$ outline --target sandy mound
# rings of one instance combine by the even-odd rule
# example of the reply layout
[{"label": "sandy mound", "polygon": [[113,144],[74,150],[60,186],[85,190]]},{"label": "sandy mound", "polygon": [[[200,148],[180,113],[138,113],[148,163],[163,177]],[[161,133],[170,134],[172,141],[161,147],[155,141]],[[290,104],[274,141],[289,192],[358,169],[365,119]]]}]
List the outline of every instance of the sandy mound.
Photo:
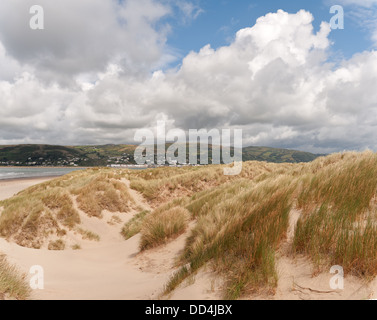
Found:
[{"label": "sandy mound", "polygon": [[[373,214],[374,207],[377,157],[367,153],[330,156],[307,165],[265,167],[255,170],[254,163],[247,164],[243,175],[231,181],[223,181],[216,168],[195,169],[192,173],[186,170],[154,170],[138,173],[100,169],[70,175],[33,187],[2,203],[4,209],[0,219],[2,230],[7,236],[0,240],[0,251],[6,255],[8,260],[26,273],[36,264],[44,269],[45,289],[33,291],[32,299],[218,299],[226,297],[248,299],[363,299],[376,298],[377,281],[366,283],[367,277],[346,276],[344,290],[331,290],[330,281],[334,276],[326,266],[334,261],[334,247],[343,243],[337,237],[326,250],[321,249],[328,259],[321,260],[321,272],[313,266],[316,248],[327,235],[325,226],[329,226],[347,238],[349,242],[364,245],[357,236],[351,239],[350,235],[363,234],[377,240],[377,230],[358,222]],[[358,246],[357,257],[361,267],[350,271],[372,271],[374,252],[367,256],[362,254],[365,247]],[[182,223],[166,223],[161,214],[177,209],[185,209],[185,218]],[[166,197],[161,191],[167,192],[183,186],[191,196],[176,198],[175,192]],[[344,208],[354,208],[354,216],[346,214],[346,224],[336,223]],[[0,192],[3,198],[16,193],[5,182],[0,185]],[[52,240],[57,250],[64,241],[65,251],[48,251]],[[29,247],[28,240],[40,241],[39,251]],[[209,189],[200,186],[212,179],[218,179]],[[50,225],[42,222],[46,214],[54,223]],[[360,178],[352,173],[354,169],[365,174]],[[124,225],[129,222],[123,235],[129,239],[125,241],[121,234]],[[30,183],[19,183],[19,191]],[[19,239],[26,241],[24,247],[20,246]],[[340,247],[346,254],[349,246]],[[162,297],[165,287],[170,293]],[[141,246],[146,239],[150,245]],[[57,204],[62,204],[64,211]]]}]

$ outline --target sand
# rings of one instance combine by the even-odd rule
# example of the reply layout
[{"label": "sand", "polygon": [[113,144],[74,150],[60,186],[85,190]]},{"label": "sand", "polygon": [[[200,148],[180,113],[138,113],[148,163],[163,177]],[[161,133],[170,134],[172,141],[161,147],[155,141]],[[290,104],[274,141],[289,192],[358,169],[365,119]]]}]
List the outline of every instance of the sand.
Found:
[{"label": "sand", "polygon": [[115,244],[102,244],[99,248],[86,249],[75,251],[67,250],[63,252],[25,249],[0,239],[0,250],[5,253],[9,261],[19,266],[22,271],[27,272],[33,264],[43,266],[45,286],[44,290],[37,290],[33,292],[32,299],[67,300],[87,299],[94,300],[100,299],[105,300],[110,299],[114,300],[127,299],[148,299],[157,298],[159,289],[167,279],[165,275],[149,272],[144,272],[140,270],[133,260],[138,251],[138,237],[134,237],[131,241]]},{"label": "sand", "polygon": [[[118,213],[122,222],[114,225],[108,224],[113,214],[105,212],[103,220],[81,216],[84,225],[101,236],[101,242],[80,241],[81,250],[49,251],[45,249],[37,250],[24,248],[0,238],[0,252],[6,255],[8,260],[17,266],[22,273],[29,274],[31,266],[39,265],[44,269],[44,290],[33,290],[31,298],[38,300],[130,300],[141,299],[145,300],[158,299],[191,300],[220,300],[222,296],[223,280],[211,272],[210,268],[204,268],[188,279],[167,297],[161,297],[161,293],[168,280],[177,270],[174,264],[177,257],[183,249],[190,230],[165,246],[139,253],[139,234],[125,242],[120,235],[121,226],[135,215],[136,211],[125,214]],[[330,272],[313,275],[313,269],[309,261],[303,258],[292,259],[288,252],[293,237],[295,224],[301,213],[293,210],[291,214],[291,223],[286,242],[282,247],[277,258],[279,277],[278,287],[274,296],[261,294],[244,297],[248,299],[312,300],[340,300],[377,298],[377,281],[367,284],[356,278],[346,276],[344,290],[331,290],[329,283],[332,276]],[[49,180],[51,178],[5,181],[0,181],[0,199],[5,199],[30,186]],[[138,208],[150,209],[148,205],[136,191],[130,190],[131,194],[136,201]]]},{"label": "sand", "polygon": [[54,178],[52,177],[48,177],[44,178],[36,178],[24,179],[4,180],[0,180],[0,201],[4,200],[13,196],[19,192],[34,185],[48,181]]},{"label": "sand", "polygon": [[[30,268],[37,265],[42,267],[44,271],[44,290],[34,290],[31,298],[39,300],[77,300],[81,299],[98,300],[126,300],[141,299],[146,300],[159,298],[164,286],[174,271],[173,261],[175,257],[183,248],[185,239],[179,240],[161,249],[152,250],[146,254],[139,254],[139,242],[140,238],[139,234],[126,242],[119,233],[124,222],[132,218],[136,211],[122,217],[122,223],[117,225],[109,225],[106,221],[110,220],[112,214],[103,213],[105,217],[103,220],[81,216],[85,227],[97,233],[102,237],[100,242],[81,241],[82,250],[49,251],[45,249],[37,250],[21,247],[4,239],[0,239],[0,251],[7,256],[8,261],[17,266],[21,272],[29,274]],[[47,179],[35,179],[31,180],[0,181],[0,198],[5,199],[28,187],[49,180]],[[141,196],[136,193],[132,196],[136,199],[138,207],[149,209],[146,203],[141,203]]]}]

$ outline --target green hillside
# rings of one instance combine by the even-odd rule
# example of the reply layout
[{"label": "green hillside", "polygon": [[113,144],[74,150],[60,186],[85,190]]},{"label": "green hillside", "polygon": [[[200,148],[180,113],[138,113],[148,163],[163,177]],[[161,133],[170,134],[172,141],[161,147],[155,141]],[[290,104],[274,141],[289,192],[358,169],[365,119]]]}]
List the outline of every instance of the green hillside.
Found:
[{"label": "green hillside", "polygon": [[12,145],[8,146],[0,146],[0,161],[2,165],[11,164],[18,165],[37,164],[41,164],[43,161],[47,164],[56,164],[61,161],[63,166],[63,164],[68,165],[68,161],[70,162],[76,159],[80,159],[84,156],[80,151],[70,147],[61,146],[41,145]]},{"label": "green hillside", "polygon": [[[87,146],[63,146],[41,145],[10,145],[8,146],[0,146],[0,165],[5,166],[11,165],[18,166],[84,166],[88,167],[95,166],[106,166],[110,164],[135,164],[134,157],[135,145],[109,145]],[[265,147],[247,147],[243,149],[243,161],[263,161],[277,163],[291,163],[310,162],[319,157],[319,155],[298,151],[282,149],[277,149]],[[211,164],[212,152],[212,145],[209,148],[209,158]]]},{"label": "green hillside", "polygon": [[243,161],[264,161],[276,163],[291,163],[310,162],[322,155],[311,154],[312,153],[283,149],[277,149],[265,147],[247,147],[243,149]]}]

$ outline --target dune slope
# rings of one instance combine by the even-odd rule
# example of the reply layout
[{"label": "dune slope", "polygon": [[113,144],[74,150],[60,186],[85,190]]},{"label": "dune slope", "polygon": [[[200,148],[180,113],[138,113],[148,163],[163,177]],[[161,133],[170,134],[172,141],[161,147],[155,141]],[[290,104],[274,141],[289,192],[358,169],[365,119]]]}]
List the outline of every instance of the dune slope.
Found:
[{"label": "dune slope", "polygon": [[[365,299],[374,296],[375,289],[377,240],[376,207],[377,175],[377,155],[371,152],[337,154],[321,158],[307,164],[271,164],[259,162],[246,162],[240,176],[223,176],[223,166],[211,166],[191,168],[168,168],[140,171],[97,169],[74,173],[30,188],[7,200],[1,202],[0,231],[0,250],[6,254],[9,260],[27,273],[31,265],[41,265],[45,268],[46,289],[32,294],[37,299],[152,299],[159,298],[188,299],[350,299]],[[329,271],[334,264],[344,267],[347,285],[344,290],[331,290],[329,283],[332,276]]]}]

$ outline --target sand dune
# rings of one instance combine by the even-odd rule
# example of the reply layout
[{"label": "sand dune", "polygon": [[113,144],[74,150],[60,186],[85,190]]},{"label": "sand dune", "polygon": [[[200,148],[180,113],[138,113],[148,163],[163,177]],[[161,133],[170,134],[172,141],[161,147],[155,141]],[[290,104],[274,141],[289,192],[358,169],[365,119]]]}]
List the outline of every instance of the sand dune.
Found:
[{"label": "sand dune", "polygon": [[[46,249],[37,250],[21,247],[0,238],[0,251],[6,255],[9,262],[16,265],[23,272],[28,274],[31,267],[37,264],[44,269],[45,289],[33,291],[31,298],[39,300],[76,300],[80,299],[101,300],[167,299],[182,300],[207,300],[222,299],[222,279],[212,273],[209,267],[202,268],[196,275],[189,278],[167,297],[160,297],[164,286],[176,270],[175,265],[176,258],[184,247],[186,239],[190,233],[190,229],[167,245],[139,253],[140,234],[126,241],[119,235],[122,225],[138,212],[134,210],[126,214],[119,214],[122,222],[117,224],[107,224],[113,214],[104,212],[104,219],[99,219],[81,215],[83,226],[97,233],[101,238],[100,242],[80,241],[81,250],[50,251]],[[292,211],[290,226],[286,243],[280,250],[278,260],[279,283],[274,296],[261,293],[245,297],[249,299],[367,299],[375,296],[377,285],[364,283],[359,279],[347,276],[345,291],[329,291],[330,272],[313,276],[313,269],[306,259],[291,260],[287,251],[294,233],[294,226],[301,212]],[[49,179],[33,179],[16,181],[0,182],[0,199],[8,198],[23,189]],[[130,192],[138,208],[150,209],[142,196],[132,189]],[[128,181],[122,181],[128,185]]]},{"label": "sand dune", "polygon": [[[99,234],[101,238],[101,242],[81,241],[82,250],[51,251],[44,249],[37,250],[22,247],[0,238],[0,251],[7,256],[9,262],[16,265],[22,272],[28,274],[31,267],[35,265],[43,267],[45,289],[33,291],[31,298],[38,300],[79,300],[83,299],[96,300],[110,300],[158,299],[166,283],[175,270],[174,263],[176,257],[184,247],[187,233],[178,238],[164,247],[153,249],[143,253],[139,253],[140,236],[137,235],[125,242],[120,235],[120,229],[124,222],[132,218],[134,212],[122,216],[122,224],[111,226],[105,222],[111,217],[104,212],[104,219],[90,218],[84,215],[81,216],[83,226]],[[47,179],[33,179],[29,180],[5,181],[0,184],[0,199],[5,199],[28,187],[49,180]],[[177,295],[170,298],[177,299],[213,299],[221,296],[208,293],[208,289],[204,280],[204,286],[200,284],[195,286],[191,289],[184,288],[177,291]],[[132,190],[130,191],[138,206],[144,209],[151,209],[138,193]],[[123,181],[128,185],[128,181]]]},{"label": "sand dune", "polygon": [[[163,273],[159,271],[161,263],[157,259],[173,261],[173,257],[166,254],[155,257],[154,266],[146,271],[141,267],[145,261],[145,257],[138,257],[139,236],[134,237],[128,241],[124,241],[120,235],[120,226],[111,226],[102,220],[82,216],[83,224],[99,234],[101,238],[100,243],[86,242],[81,243],[85,248],[81,250],[51,251],[43,249],[39,250],[24,248],[0,238],[0,251],[6,255],[9,262],[16,264],[24,273],[29,273],[30,268],[35,265],[43,266],[45,281],[45,289],[33,291],[32,299],[142,299],[152,299],[157,298],[161,290],[171,274],[172,268],[165,268]],[[0,187],[0,196],[4,199],[30,186],[47,180],[48,179],[1,182]],[[131,214],[125,219],[131,219]]]}]

